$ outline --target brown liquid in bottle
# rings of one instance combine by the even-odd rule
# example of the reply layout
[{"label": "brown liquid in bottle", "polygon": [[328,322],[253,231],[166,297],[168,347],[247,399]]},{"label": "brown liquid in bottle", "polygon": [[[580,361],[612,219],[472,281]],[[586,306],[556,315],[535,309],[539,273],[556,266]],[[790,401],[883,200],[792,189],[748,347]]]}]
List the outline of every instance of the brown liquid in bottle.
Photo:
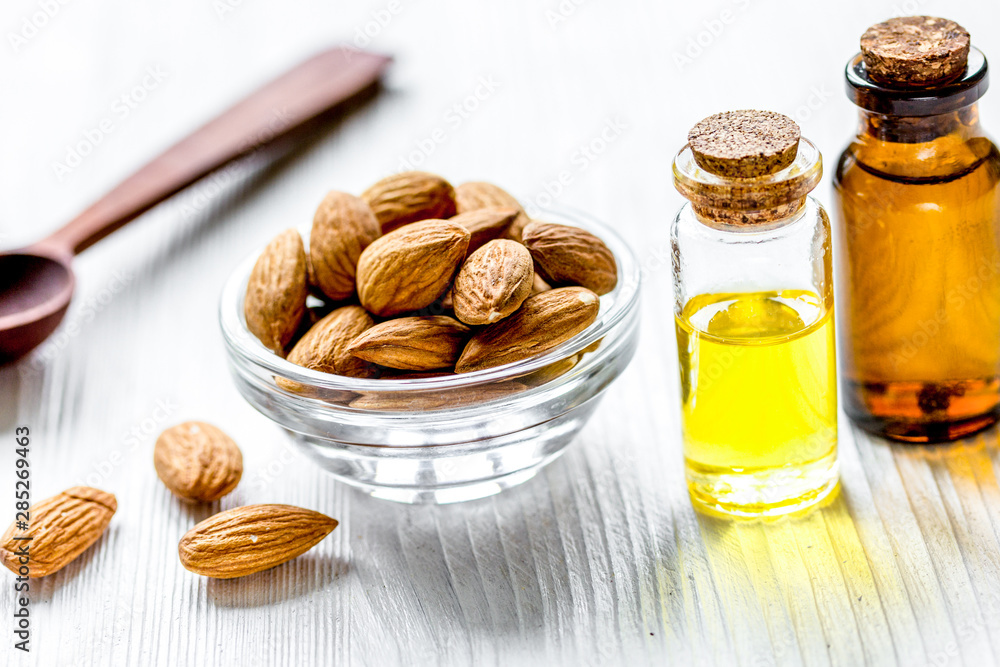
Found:
[{"label": "brown liquid in bottle", "polygon": [[845,410],[862,428],[906,442],[930,442],[956,439],[996,422],[1000,407],[1000,152],[979,130],[977,105],[971,104],[955,111],[923,117],[898,117],[863,111],[861,133],[842,155],[835,174],[839,215],[839,281],[842,372]]}]

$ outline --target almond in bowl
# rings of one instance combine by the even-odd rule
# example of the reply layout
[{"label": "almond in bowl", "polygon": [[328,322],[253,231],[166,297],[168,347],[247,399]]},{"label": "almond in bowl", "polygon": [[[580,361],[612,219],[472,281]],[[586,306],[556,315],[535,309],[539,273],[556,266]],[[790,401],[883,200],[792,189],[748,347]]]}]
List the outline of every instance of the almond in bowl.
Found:
[{"label": "almond in bowl", "polygon": [[[582,427],[604,391],[631,360],[637,338],[639,270],[631,251],[614,230],[582,213],[548,211],[542,220],[531,220],[516,199],[497,186],[479,181],[456,185],[426,172],[406,172],[378,182],[358,197],[334,191],[326,195],[309,230],[288,230],[235,272],[223,292],[221,321],[236,385],[256,408],[285,428],[306,453],[338,477],[382,497],[409,502],[450,502],[489,495],[528,478],[544,463],[554,458]],[[300,254],[292,234],[310,240]],[[298,267],[301,257],[308,258],[305,272]],[[351,280],[354,292],[344,296]]]}]

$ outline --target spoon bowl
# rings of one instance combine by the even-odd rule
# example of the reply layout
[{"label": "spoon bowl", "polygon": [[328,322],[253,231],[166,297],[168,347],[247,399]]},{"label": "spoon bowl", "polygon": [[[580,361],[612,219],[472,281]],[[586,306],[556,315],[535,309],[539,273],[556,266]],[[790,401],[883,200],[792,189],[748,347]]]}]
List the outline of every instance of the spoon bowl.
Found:
[{"label": "spoon bowl", "polygon": [[59,253],[30,248],[25,250],[0,253],[0,333],[0,363],[18,358],[37,346],[51,334],[63,319],[74,290],[75,278],[70,266],[70,257]]}]

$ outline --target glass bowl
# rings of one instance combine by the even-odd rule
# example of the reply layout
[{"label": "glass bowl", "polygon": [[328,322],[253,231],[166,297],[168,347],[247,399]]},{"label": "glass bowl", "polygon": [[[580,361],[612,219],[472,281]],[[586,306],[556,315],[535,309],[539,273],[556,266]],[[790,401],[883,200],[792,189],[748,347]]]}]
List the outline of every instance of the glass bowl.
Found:
[{"label": "glass bowl", "polygon": [[305,454],[338,479],[381,498],[408,503],[447,503],[486,497],[531,478],[542,466],[556,458],[590,418],[603,392],[628,364],[636,348],[639,319],[638,300],[640,273],[635,257],[616,231],[585,214],[564,209],[545,212],[539,219],[585,228],[603,239],[617,258],[618,286],[602,298],[598,318],[590,327],[573,338],[539,356],[490,369],[451,376],[411,379],[361,379],[327,374],[294,365],[268,350],[247,330],[242,310],[248,277],[260,250],[244,260],[228,280],[221,295],[220,320],[231,371],[238,390],[253,407],[282,427]]}]

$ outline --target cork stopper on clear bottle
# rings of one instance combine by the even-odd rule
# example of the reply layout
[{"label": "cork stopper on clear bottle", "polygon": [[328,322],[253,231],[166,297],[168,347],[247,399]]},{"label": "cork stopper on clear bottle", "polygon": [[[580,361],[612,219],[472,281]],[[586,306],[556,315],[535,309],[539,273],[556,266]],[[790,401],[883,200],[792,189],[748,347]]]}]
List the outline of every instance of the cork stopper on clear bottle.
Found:
[{"label": "cork stopper on clear bottle", "polygon": [[804,205],[806,195],[818,184],[822,174],[821,156],[813,144],[802,138],[798,125],[789,117],[770,111],[746,110],[719,113],[702,120],[690,130],[687,143],[674,162],[674,186],[690,201],[701,222],[714,227],[734,229],[761,229],[785,222]]}]

